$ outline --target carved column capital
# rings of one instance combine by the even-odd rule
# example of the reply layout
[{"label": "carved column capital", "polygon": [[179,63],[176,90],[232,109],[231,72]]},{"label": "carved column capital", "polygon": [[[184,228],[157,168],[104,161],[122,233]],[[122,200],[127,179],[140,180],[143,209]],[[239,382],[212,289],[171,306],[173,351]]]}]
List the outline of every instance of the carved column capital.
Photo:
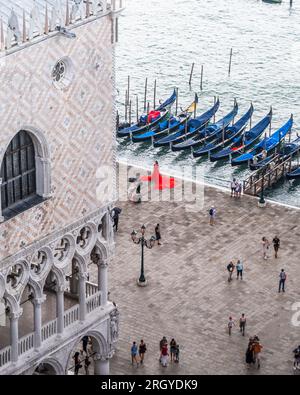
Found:
[{"label": "carved column capital", "polygon": [[21,307],[18,311],[14,312],[10,312],[9,317],[11,320],[15,320],[19,319],[22,316],[23,310]]},{"label": "carved column capital", "polygon": [[109,351],[108,353],[104,354],[96,353],[93,357],[95,361],[107,361],[107,360],[112,358],[114,354],[115,351],[113,350]]}]

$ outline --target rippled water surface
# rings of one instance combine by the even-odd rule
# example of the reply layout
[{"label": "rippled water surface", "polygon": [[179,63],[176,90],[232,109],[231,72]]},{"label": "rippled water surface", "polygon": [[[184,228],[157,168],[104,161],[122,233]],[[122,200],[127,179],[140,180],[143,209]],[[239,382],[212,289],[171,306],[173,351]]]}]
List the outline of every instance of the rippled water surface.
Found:
[{"label": "rippled water surface", "polygon": [[[157,79],[157,97],[163,99],[169,96],[174,87],[179,87],[179,105],[184,107],[192,101],[196,91],[199,96],[198,115],[212,105],[215,94],[220,97],[221,104],[217,119],[230,111],[235,97],[238,101],[240,109],[238,114],[244,114],[252,100],[255,108],[253,123],[259,120],[273,106],[272,130],[278,128],[293,112],[295,121],[293,131],[294,136],[300,127],[300,0],[294,0],[293,8],[289,9],[289,0],[283,0],[282,4],[271,4],[256,0],[127,0],[126,9],[119,21],[119,44],[116,51],[117,57],[116,71],[117,69],[118,107],[121,115],[124,111],[124,99],[127,86],[127,75],[131,76],[130,94],[133,104],[133,119],[136,115],[135,103],[137,94],[142,108],[143,102],[145,77],[148,77],[148,99],[152,104],[154,79]],[[204,171],[206,182],[226,186],[233,175],[242,180],[250,173],[247,168],[233,168],[227,163],[211,163],[206,159],[194,160],[189,153],[172,152],[167,149],[153,148],[148,143],[136,144],[119,139],[118,144],[119,157],[143,165],[152,165],[154,160],[159,160],[162,170],[178,171],[182,166],[188,166],[190,173],[195,165]],[[300,182],[283,182],[267,193],[271,199],[290,204],[300,206]],[[188,83],[191,65],[194,61],[195,65],[191,90]],[[232,69],[230,78],[228,72],[230,48],[233,48]],[[204,68],[203,91],[200,91],[201,64]]]}]

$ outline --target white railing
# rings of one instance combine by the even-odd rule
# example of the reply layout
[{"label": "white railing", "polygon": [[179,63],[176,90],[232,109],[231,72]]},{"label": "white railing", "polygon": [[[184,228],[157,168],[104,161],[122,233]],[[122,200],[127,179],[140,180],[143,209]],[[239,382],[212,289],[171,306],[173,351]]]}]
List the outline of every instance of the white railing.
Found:
[{"label": "white railing", "polygon": [[18,343],[18,355],[24,354],[26,352],[34,348],[34,333],[31,333],[21,338]]},{"label": "white railing", "polygon": [[79,320],[79,305],[75,305],[75,306],[65,312],[64,317],[64,328],[65,328],[69,326],[75,322]]},{"label": "white railing", "polygon": [[10,362],[11,360],[11,346],[8,346],[0,351],[0,367],[1,367],[6,364]]},{"label": "white railing", "polygon": [[57,319],[53,319],[55,320],[49,322],[42,326],[41,332],[41,336],[43,342],[44,341],[56,334],[57,334]]},{"label": "white railing", "polygon": [[86,312],[89,313],[93,311],[101,306],[101,291],[98,291],[98,292],[88,298],[87,297],[86,306]]},{"label": "white railing", "polygon": [[89,297],[93,295],[97,292],[98,292],[98,285],[94,284],[90,282],[86,282],[86,296]]}]

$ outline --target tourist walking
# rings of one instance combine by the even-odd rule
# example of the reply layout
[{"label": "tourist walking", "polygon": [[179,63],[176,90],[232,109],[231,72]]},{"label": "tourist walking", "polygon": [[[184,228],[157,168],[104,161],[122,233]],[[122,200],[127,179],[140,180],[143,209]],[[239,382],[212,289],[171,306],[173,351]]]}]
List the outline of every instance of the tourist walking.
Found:
[{"label": "tourist walking", "polygon": [[175,361],[175,357],[177,346],[176,342],[173,338],[170,343],[170,356],[171,358],[170,359],[172,363],[174,359]]},{"label": "tourist walking", "polygon": [[287,276],[284,270],[285,269],[282,269],[279,275],[279,288],[278,292],[280,293],[282,288],[282,291],[285,292],[285,283]]},{"label": "tourist walking", "polygon": [[80,367],[81,368],[82,368],[82,364],[81,366],[79,358],[80,353],[79,352],[75,352],[74,357],[73,355],[74,365],[74,374],[77,375],[78,375]]},{"label": "tourist walking", "polygon": [[276,235],[273,240],[273,245],[275,253],[275,258],[278,258],[278,251],[280,247],[280,240]]},{"label": "tourist walking", "polygon": [[236,189],[237,183],[235,178],[233,178],[233,180],[231,182],[231,197],[235,196]]},{"label": "tourist walking", "polygon": [[161,363],[162,351],[163,346],[168,344],[167,340],[165,336],[163,336],[163,337],[160,341],[159,345],[160,351],[160,356],[159,360]]},{"label": "tourist walking", "polygon": [[294,360],[293,369],[295,370],[300,369],[300,345],[295,349],[293,351],[294,356]]},{"label": "tourist walking", "polygon": [[91,363],[88,356],[86,356],[84,361],[84,365],[85,373],[87,375],[91,374],[89,372],[89,367]]},{"label": "tourist walking", "polygon": [[264,259],[267,259],[268,257],[267,252],[269,248],[270,243],[269,242],[267,238],[265,237],[263,237],[262,240],[263,256]]},{"label": "tourist walking", "polygon": [[241,280],[243,279],[243,265],[240,260],[238,260],[236,266],[237,274],[237,278],[238,280],[240,276]]},{"label": "tourist walking", "polygon": [[249,365],[255,362],[254,360],[253,343],[253,338],[249,338],[249,341],[248,346],[246,352],[246,363]]},{"label": "tourist walking", "polygon": [[168,345],[166,344],[164,344],[161,351],[161,362],[163,367],[167,367],[168,363],[168,355],[169,357],[168,349]]},{"label": "tourist walking", "polygon": [[227,269],[229,273],[228,282],[232,281],[232,275],[235,267],[232,261],[227,265]]},{"label": "tourist walking", "polygon": [[243,315],[241,316],[239,321],[240,331],[244,337],[245,334],[246,320],[245,314],[241,314]]},{"label": "tourist walking", "polygon": [[242,184],[239,182],[237,182],[235,192],[235,196],[238,198],[242,197],[241,196],[242,188]]},{"label": "tourist walking", "polygon": [[254,338],[253,344],[254,362],[255,362],[257,363],[257,367],[259,370],[260,366],[261,356],[261,352],[263,347],[260,343],[260,341],[258,337],[256,335]]},{"label": "tourist walking", "polygon": [[131,349],[131,355],[132,365],[134,365],[134,361],[138,367],[139,364],[137,359],[138,349],[136,343],[137,342],[133,342]]},{"label": "tourist walking", "polygon": [[89,340],[89,337],[88,336],[84,336],[82,339],[82,353],[81,351],[82,355],[84,351],[86,355],[87,353],[88,355],[87,348]]},{"label": "tourist walking", "polygon": [[231,336],[232,329],[235,324],[232,318],[233,317],[229,317],[228,328],[229,336]]},{"label": "tourist walking", "polygon": [[211,206],[210,211],[209,209],[210,225],[213,226],[215,224],[216,210],[214,206]]},{"label": "tourist walking", "polygon": [[177,363],[179,363],[179,355],[180,351],[178,343],[176,346],[175,358],[174,362]]},{"label": "tourist walking", "polygon": [[161,245],[160,241],[161,239],[160,226],[158,223],[155,228],[155,235],[157,242],[158,245]]},{"label": "tourist walking", "polygon": [[139,346],[139,351],[140,363],[143,364],[144,358],[144,356],[147,350],[146,345],[142,339]]}]

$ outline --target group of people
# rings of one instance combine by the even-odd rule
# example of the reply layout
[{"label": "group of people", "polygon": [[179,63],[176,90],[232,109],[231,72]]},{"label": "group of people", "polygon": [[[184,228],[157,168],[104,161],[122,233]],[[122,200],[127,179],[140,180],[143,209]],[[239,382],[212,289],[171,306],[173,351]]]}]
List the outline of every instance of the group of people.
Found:
[{"label": "group of people", "polygon": [[294,364],[293,366],[294,370],[300,370],[300,345],[295,349],[293,350],[294,358]]},{"label": "group of people", "polygon": [[232,281],[232,276],[235,269],[236,269],[237,275],[237,277],[235,278],[239,279],[239,277],[242,281],[243,277],[243,270],[244,270],[242,262],[239,259],[236,264],[235,266],[232,260],[227,266],[227,270],[229,274],[228,278],[228,282]]},{"label": "group of people", "polygon": [[[136,345],[138,344],[134,341],[131,347],[131,361],[133,366],[135,362],[136,364],[136,366],[142,365],[144,363],[144,359],[146,351],[147,351],[147,347],[144,341],[142,340],[141,339],[139,346]],[[138,358],[139,356],[139,360]]]},{"label": "group of people", "polygon": [[74,363],[74,375],[78,375],[79,371],[83,366],[86,373],[84,374],[89,375],[89,368],[91,364],[90,358],[93,353],[92,348],[92,344],[91,340],[88,336],[84,336],[81,340],[82,344],[82,348],[80,352],[76,351],[73,357]]},{"label": "group of people", "polygon": [[257,367],[259,370],[260,366],[261,352],[263,347],[260,342],[259,338],[256,336],[252,337],[250,337],[248,345],[246,352],[246,362],[249,366],[252,364],[257,364]]},{"label": "group of people", "polygon": [[233,179],[231,182],[231,197],[241,198],[242,188],[242,183],[238,181],[234,178]]},{"label": "group of people", "polygon": [[159,360],[161,364],[164,368],[168,366],[169,356],[170,356],[170,361],[172,362],[179,363],[179,343],[178,345],[174,338],[172,339],[171,340],[169,345],[170,347],[170,354],[169,353],[168,346],[168,342],[165,336],[161,339],[161,340],[159,344],[160,350],[160,356]]},{"label": "group of people", "polygon": [[[264,259],[268,259],[269,258],[268,253],[271,243],[270,244],[269,240],[265,237],[262,238],[263,257]],[[278,253],[280,246],[280,238],[279,240],[278,236],[275,236],[272,241],[273,246],[276,260],[278,257]]]},{"label": "group of people", "polygon": [[[240,331],[244,337],[245,333],[246,323],[247,321],[244,313],[243,313],[240,318],[239,321],[239,325]],[[230,337],[232,333],[232,329],[235,325],[235,323],[232,317],[229,317],[228,328],[228,332]]]}]

